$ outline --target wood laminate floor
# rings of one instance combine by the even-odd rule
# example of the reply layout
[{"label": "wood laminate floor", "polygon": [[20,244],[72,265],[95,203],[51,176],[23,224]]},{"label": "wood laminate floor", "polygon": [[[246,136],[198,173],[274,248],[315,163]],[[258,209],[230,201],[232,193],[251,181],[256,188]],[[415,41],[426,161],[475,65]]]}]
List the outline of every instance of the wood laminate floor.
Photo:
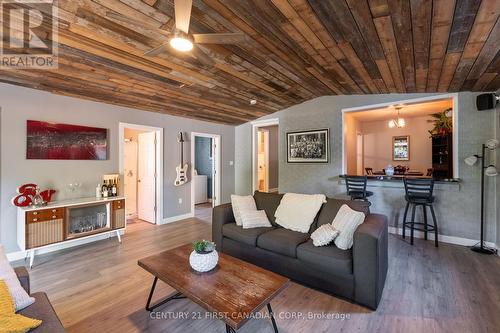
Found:
[{"label": "wood laminate floor", "polygon": [[212,207],[212,203],[201,203],[203,204],[199,204],[195,205],[195,218],[196,218],[204,222],[211,224],[212,218],[212,212],[213,208]]},{"label": "wood laminate floor", "polygon": [[[500,332],[500,257],[476,254],[464,247],[442,244],[437,250],[430,241],[416,240],[415,246],[411,246],[392,234],[389,239],[389,271],[381,304],[376,312],[292,282],[272,303],[280,332],[487,332]],[[225,331],[223,323],[216,319],[208,318],[202,309],[189,300],[175,300],[159,309],[164,319],[153,319],[144,308],[153,277],[137,266],[137,259],[202,238],[210,239],[210,224],[195,218],[161,226],[157,226],[142,222],[130,224],[121,245],[113,238],[78,247],[36,257],[31,274],[33,291],[46,291],[64,325],[69,332],[201,332],[208,333]],[[270,321],[265,318],[250,320],[239,332],[273,332]],[[156,297],[165,296],[174,290],[160,282]],[[177,318],[181,312],[202,317],[195,319]],[[327,314],[335,318],[324,318]]]}]

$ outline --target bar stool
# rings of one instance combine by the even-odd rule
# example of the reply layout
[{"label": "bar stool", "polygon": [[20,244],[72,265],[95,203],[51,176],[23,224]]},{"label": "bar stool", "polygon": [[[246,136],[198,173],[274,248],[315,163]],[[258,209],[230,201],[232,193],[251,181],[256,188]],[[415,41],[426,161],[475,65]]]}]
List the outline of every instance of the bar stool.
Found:
[{"label": "bar stool", "polygon": [[[406,227],[409,227],[411,231],[411,245],[413,245],[414,234],[414,230],[423,231],[425,240],[429,239],[427,236],[428,231],[434,231],[435,235],[435,247],[438,247],[438,226],[433,206],[434,198],[433,194],[434,180],[425,178],[404,178],[405,193],[406,205],[403,222],[403,238],[405,238]],[[424,223],[415,221],[416,206],[422,206],[423,211]],[[427,214],[427,207],[429,207],[432,217],[434,225],[428,225]],[[407,214],[411,204],[412,206],[412,220],[407,222]]]},{"label": "bar stool", "polygon": [[373,195],[373,192],[366,190],[367,182],[367,176],[353,176],[345,175],[345,180],[347,193],[351,198],[351,200],[359,200],[368,201],[367,198]]}]

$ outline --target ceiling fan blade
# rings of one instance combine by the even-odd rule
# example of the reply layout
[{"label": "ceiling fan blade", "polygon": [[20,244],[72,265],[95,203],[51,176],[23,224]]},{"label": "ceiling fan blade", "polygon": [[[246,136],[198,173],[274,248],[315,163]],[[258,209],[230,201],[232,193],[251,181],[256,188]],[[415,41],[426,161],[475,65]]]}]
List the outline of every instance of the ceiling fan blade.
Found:
[{"label": "ceiling fan blade", "polygon": [[210,66],[214,66],[215,65],[215,61],[206,53],[200,47],[195,45],[193,48],[192,53],[199,61],[205,64]]},{"label": "ceiling fan blade", "polygon": [[165,42],[159,46],[152,49],[144,53],[144,56],[153,57],[167,50],[168,46],[168,42]]},{"label": "ceiling fan blade", "polygon": [[193,34],[194,42],[200,44],[236,44],[244,42],[248,42],[248,38],[246,34],[242,33],[212,33],[208,34]]},{"label": "ceiling fan blade", "polygon": [[175,20],[176,28],[186,33],[188,33],[191,14],[192,4],[192,0],[175,0],[174,2],[175,16]]},{"label": "ceiling fan blade", "polygon": [[159,27],[154,26],[148,23],[131,18],[115,12],[113,11],[107,11],[105,15],[107,17],[133,26],[134,25],[141,26],[148,29],[159,32],[160,33],[166,36],[170,36],[172,34],[169,32],[164,30]]}]

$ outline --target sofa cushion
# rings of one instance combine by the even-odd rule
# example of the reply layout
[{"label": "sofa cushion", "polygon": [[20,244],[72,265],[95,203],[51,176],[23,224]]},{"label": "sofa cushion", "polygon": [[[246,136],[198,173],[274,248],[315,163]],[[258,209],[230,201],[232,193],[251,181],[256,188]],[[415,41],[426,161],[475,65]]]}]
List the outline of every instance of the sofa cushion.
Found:
[{"label": "sofa cushion", "polygon": [[254,199],[258,210],[264,210],[269,220],[273,226],[278,226],[275,222],[275,214],[276,210],[280,203],[283,196],[283,194],[273,193],[267,193],[263,192],[255,191],[254,195]]},{"label": "sofa cushion", "polygon": [[224,224],[222,230],[222,234],[226,237],[242,243],[244,243],[252,246],[256,246],[258,236],[275,228],[272,227],[260,227],[247,229],[243,229],[243,227],[238,226],[234,223]]},{"label": "sofa cushion", "polygon": [[4,280],[14,301],[16,312],[30,305],[35,301],[33,297],[30,297],[26,291],[22,286],[16,275],[15,270],[11,266],[5,254],[2,246],[0,244],[0,279]]},{"label": "sofa cushion", "polygon": [[360,201],[341,200],[337,199],[327,198],[327,202],[323,205],[318,215],[317,224],[315,227],[318,227],[324,224],[328,224],[332,223],[339,210],[341,206],[345,204],[354,210],[362,212],[366,215],[369,214],[369,210],[370,202]]},{"label": "sofa cushion", "polygon": [[326,203],[326,196],[323,194],[309,194],[285,193],[275,213],[276,223],[285,228],[291,230],[307,234],[315,220],[317,215],[323,204]]},{"label": "sofa cushion", "polygon": [[346,250],[342,250],[338,248],[333,244],[320,247],[314,246],[312,240],[310,240],[298,246],[297,251],[297,258],[302,261],[312,266],[317,269],[329,274],[338,275],[348,275],[352,274],[353,270],[352,249]]},{"label": "sofa cushion", "polygon": [[55,312],[46,294],[42,292],[38,292],[30,295],[35,298],[35,303],[22,310],[18,313],[25,316],[42,320],[42,325],[30,331],[30,333],[62,333],[66,332]]},{"label": "sofa cushion", "polygon": [[296,249],[298,245],[305,242],[309,239],[309,235],[306,233],[302,233],[281,228],[277,228],[277,229],[267,232],[259,236],[257,240],[257,246],[260,248],[291,257],[296,257]]}]

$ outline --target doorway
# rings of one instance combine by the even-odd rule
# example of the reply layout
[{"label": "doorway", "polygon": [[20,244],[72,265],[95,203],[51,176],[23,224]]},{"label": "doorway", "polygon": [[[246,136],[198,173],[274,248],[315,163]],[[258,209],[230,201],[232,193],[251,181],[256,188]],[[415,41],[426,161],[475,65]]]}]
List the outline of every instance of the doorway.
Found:
[{"label": "doorway", "polygon": [[162,129],[139,125],[127,124],[120,123],[120,174],[123,178],[123,195],[127,198],[126,213],[128,223],[137,222],[147,222],[153,224],[160,224],[162,215],[161,208],[161,200],[162,194],[161,190],[162,160]]},{"label": "doorway", "polygon": [[191,159],[192,163],[191,174],[191,198],[193,215],[203,221],[211,222],[212,208],[220,204],[220,190],[221,186],[220,179],[220,166],[221,158],[220,135],[201,133],[192,133],[191,138]]},{"label": "doorway", "polygon": [[257,190],[263,192],[278,192],[279,182],[279,126],[276,119],[270,121],[254,123],[254,139],[253,170],[253,191]]},{"label": "doorway", "polygon": [[364,175],[364,159],[363,138],[363,134],[359,132],[357,132],[356,141],[356,163],[357,175]]}]

